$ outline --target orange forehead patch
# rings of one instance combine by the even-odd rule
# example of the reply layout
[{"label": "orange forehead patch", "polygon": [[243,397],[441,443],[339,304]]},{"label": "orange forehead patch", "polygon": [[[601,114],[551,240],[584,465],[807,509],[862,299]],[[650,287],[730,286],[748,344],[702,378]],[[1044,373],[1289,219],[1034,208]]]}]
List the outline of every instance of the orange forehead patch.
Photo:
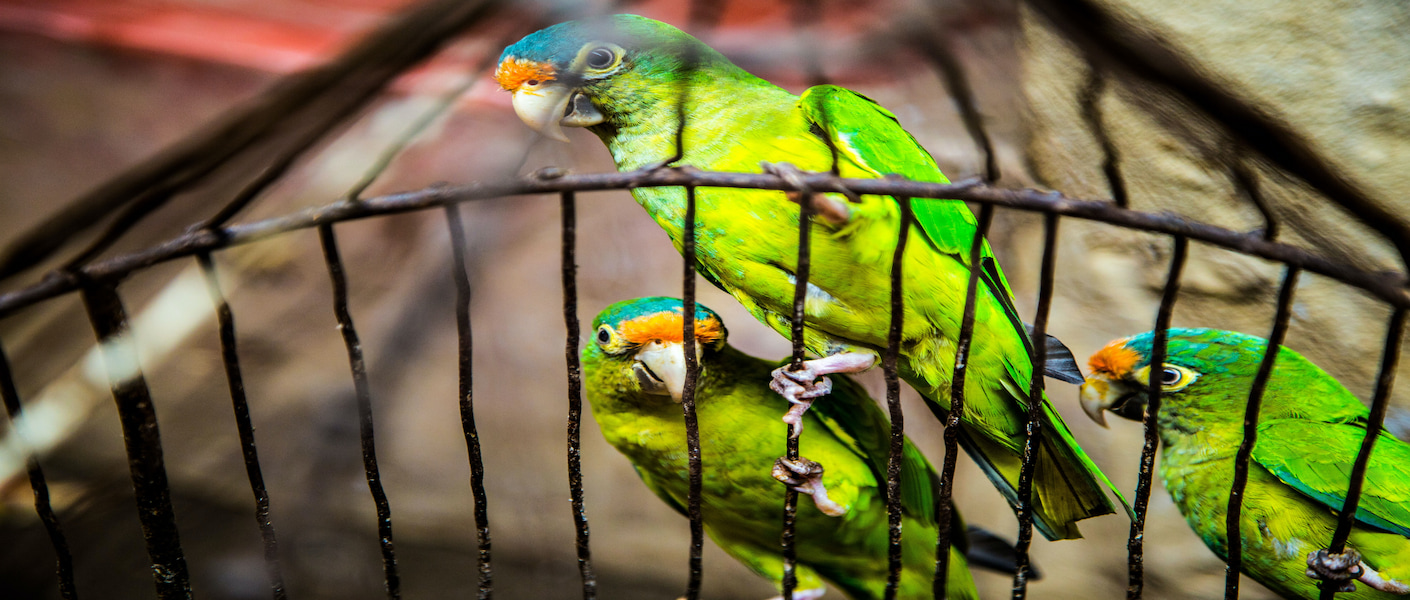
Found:
[{"label": "orange forehead patch", "polygon": [[[665,312],[636,318],[625,322],[620,326],[619,333],[625,340],[635,345],[641,345],[656,341],[679,343],[683,341],[683,315],[678,312]],[[697,341],[709,345],[720,339],[723,334],[722,326],[717,319],[696,320],[695,327]]]},{"label": "orange forehead patch", "polygon": [[494,75],[495,80],[506,91],[516,91],[526,83],[534,84],[539,82],[552,81],[555,76],[554,66],[550,63],[543,63],[509,56],[497,68]]},{"label": "orange forehead patch", "polygon": [[1134,366],[1140,359],[1139,353],[1125,346],[1127,339],[1123,338],[1111,342],[1090,357],[1089,366],[1094,371],[1117,377],[1121,377],[1129,373]]}]

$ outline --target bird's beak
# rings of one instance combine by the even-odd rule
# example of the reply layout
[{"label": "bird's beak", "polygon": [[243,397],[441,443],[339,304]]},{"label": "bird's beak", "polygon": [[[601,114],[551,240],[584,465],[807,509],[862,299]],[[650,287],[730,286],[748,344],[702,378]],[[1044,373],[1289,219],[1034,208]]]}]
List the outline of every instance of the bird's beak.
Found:
[{"label": "bird's beak", "polygon": [[1086,415],[1095,422],[1103,427],[1107,426],[1103,411],[1110,411],[1123,418],[1139,421],[1143,419],[1146,403],[1144,390],[1121,380],[1113,380],[1103,373],[1094,373],[1086,378],[1080,389],[1080,403]]},{"label": "bird's beak", "polygon": [[636,355],[633,367],[634,372],[643,391],[653,394],[668,395],[676,402],[682,402],[686,373],[686,369],[683,345],[678,342],[668,342],[654,341],[643,346]]},{"label": "bird's beak", "polygon": [[603,122],[603,116],[584,93],[565,84],[549,82],[532,87],[523,86],[513,92],[512,101],[517,115],[530,127],[546,137],[564,142],[570,141],[562,130],[562,126],[586,127]]}]

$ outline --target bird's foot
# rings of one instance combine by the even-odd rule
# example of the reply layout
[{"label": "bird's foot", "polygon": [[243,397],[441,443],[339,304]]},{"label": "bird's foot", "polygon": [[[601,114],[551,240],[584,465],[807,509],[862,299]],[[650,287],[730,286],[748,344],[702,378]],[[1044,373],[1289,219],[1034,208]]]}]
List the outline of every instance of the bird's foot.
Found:
[{"label": "bird's foot", "polygon": [[1384,578],[1381,574],[1373,569],[1363,561],[1358,564],[1361,570],[1361,574],[1357,579],[1375,589],[1383,592],[1401,595],[1410,594],[1410,584],[1397,580]]},{"label": "bird's foot", "polygon": [[790,371],[788,367],[782,367],[773,371],[773,379],[770,384],[771,389],[785,398],[792,405],[781,420],[790,426],[790,436],[795,438],[802,434],[804,413],[811,407],[813,399],[829,394],[833,388],[831,380],[818,374],[816,370],[808,368],[808,361],[804,361],[804,368],[797,371]]},{"label": "bird's foot", "polygon": [[781,419],[790,426],[790,435],[795,438],[802,433],[803,417],[814,399],[831,393],[832,383],[825,375],[833,373],[855,373],[864,371],[872,367],[876,361],[875,354],[859,352],[843,352],[819,359],[803,361],[801,368],[793,370],[791,366],[780,367],[772,372],[773,379],[770,388],[794,405]]},{"label": "bird's foot", "polygon": [[[822,597],[826,593],[826,588],[815,588],[806,590],[795,590],[792,595],[793,600],[815,600]],[[769,600],[783,600],[783,595],[770,598]]]},{"label": "bird's foot", "polygon": [[1357,589],[1353,580],[1358,579],[1364,575],[1360,553],[1348,547],[1345,552],[1338,554],[1331,553],[1326,549],[1318,550],[1308,555],[1306,575],[1314,579],[1328,582],[1327,585],[1334,586],[1337,592],[1352,592]]},{"label": "bird's foot", "polygon": [[[777,176],[796,189],[785,193],[787,198],[794,203],[802,204],[805,195],[809,196],[812,208],[816,213],[834,227],[839,227],[849,222],[851,212],[846,202],[825,194],[814,194],[811,189],[802,179],[803,172],[789,162],[775,163],[764,162],[760,164],[764,172]],[[855,197],[854,193],[845,190],[846,196]]]},{"label": "bird's foot", "polygon": [[829,499],[822,478],[825,469],[818,463],[801,457],[796,461],[791,461],[785,458],[777,458],[771,474],[775,479],[801,493],[811,496],[818,509],[826,515],[836,517],[846,515],[847,508]]}]

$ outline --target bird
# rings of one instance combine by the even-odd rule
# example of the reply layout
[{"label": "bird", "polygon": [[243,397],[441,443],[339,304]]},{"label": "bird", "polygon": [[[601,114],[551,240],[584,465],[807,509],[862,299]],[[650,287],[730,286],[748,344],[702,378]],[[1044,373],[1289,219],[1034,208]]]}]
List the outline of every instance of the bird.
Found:
[{"label": "bird", "polygon": [[[899,124],[894,114],[865,96],[835,85],[813,86],[797,96],[739,68],[720,53],[671,25],[635,15],[614,15],[604,19],[561,23],[528,35],[504,50],[494,75],[523,121],[546,137],[567,141],[563,127],[585,127],[604,142],[621,172],[676,164],[726,172],[832,171],[843,177],[878,178],[894,174],[925,182],[947,182],[931,156]],[[986,241],[978,264],[970,264],[970,247],[977,233],[976,220],[963,201],[913,199],[915,237],[904,249],[904,326],[900,343],[899,374],[929,400],[928,407],[943,421],[949,409],[951,380],[970,270],[980,271],[959,441],[1008,501],[1016,507],[1034,359],[1030,337],[1016,310],[1008,284]],[[890,271],[902,219],[896,198],[828,193],[811,197],[818,213],[811,223],[811,273],[806,287],[804,343],[812,358],[797,373],[782,367],[770,374],[773,388],[795,405],[783,416],[799,434],[803,409],[830,386],[826,374],[863,372],[878,363],[886,346],[890,320]],[[696,268],[706,280],[735,297],[758,321],[791,338],[801,195],[765,190],[702,187],[696,191]],[[1037,529],[1050,540],[1081,537],[1076,521],[1115,512],[1106,490],[1124,498],[1080,447],[1057,411],[1040,395],[1042,427],[1030,504]],[[682,249],[686,195],[680,187],[633,188],[634,198],[665,231],[677,249]],[[1083,380],[1076,362],[1056,339],[1048,339],[1047,374],[1075,384]]]},{"label": "bird", "polygon": [[[812,433],[799,439],[801,452],[827,464],[825,470],[805,458],[794,464],[778,457],[784,450],[787,429],[776,417],[787,401],[770,390],[767,376],[779,363],[746,355],[728,344],[726,326],[715,311],[696,303],[695,330],[700,369],[695,394],[702,467],[701,509],[704,530],[725,552],[779,588],[782,581],[781,521],[784,484],[822,501],[798,507],[796,530],[798,600],[821,597],[828,581],[855,600],[882,599],[887,578],[888,527],[885,492],[890,426],[878,404],[851,378],[839,378],[831,398],[803,416]],[[584,391],[604,438],[631,461],[643,483],[668,506],[685,515],[688,494],[686,436],[681,406],[685,380],[683,301],[671,297],[648,297],[617,302],[603,310],[593,322],[594,332],[582,352]],[[907,438],[900,472],[903,515],[902,569],[897,598],[930,598],[936,551],[939,477],[920,451]],[[968,566],[971,562],[1010,574],[1016,569],[1012,546],[977,528],[968,532],[954,509],[951,530],[953,537],[945,592],[950,599],[978,598]]]},{"label": "bird", "polygon": [[[1332,539],[1357,453],[1367,430],[1368,409],[1338,381],[1292,349],[1280,345],[1263,397],[1240,517],[1243,573],[1287,598],[1319,598],[1318,579],[1351,577],[1345,598],[1388,598],[1410,592],[1410,455],[1410,446],[1382,431],[1374,447],[1345,557],[1328,556],[1325,548]],[[1191,528],[1216,555],[1227,561],[1226,515],[1238,448],[1243,440],[1245,411],[1252,384],[1268,343],[1264,338],[1230,331],[1194,328],[1169,330],[1164,364],[1151,366],[1152,332],[1114,340],[1090,357],[1090,372],[1078,396],[1085,413],[1105,427],[1104,410],[1131,420],[1141,420],[1147,408],[1149,379],[1158,376],[1162,392],[1156,420],[1162,449],[1159,473],[1166,489]],[[1341,558],[1341,568],[1327,564]]]}]

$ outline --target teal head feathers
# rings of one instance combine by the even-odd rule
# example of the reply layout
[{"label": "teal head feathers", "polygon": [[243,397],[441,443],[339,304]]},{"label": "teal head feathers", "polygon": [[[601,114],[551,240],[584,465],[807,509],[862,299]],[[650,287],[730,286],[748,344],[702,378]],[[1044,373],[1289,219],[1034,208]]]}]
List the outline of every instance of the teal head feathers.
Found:
[{"label": "teal head feathers", "polygon": [[598,20],[564,22],[531,34],[503,51],[494,78],[512,96],[516,112],[529,126],[545,136],[567,142],[561,126],[591,127],[602,136],[635,120],[653,118],[660,110],[674,110],[675,85],[687,62],[694,62],[697,69],[736,69],[725,58],[691,36],[670,25],[635,15],[615,15]]},{"label": "teal head feathers", "polygon": [[[602,360],[630,362],[634,377],[630,384],[649,394],[668,396],[678,402],[682,398],[686,371],[683,346],[684,320],[683,302],[679,299],[663,297],[649,297],[618,302],[604,309],[593,322],[593,338],[588,353],[591,357],[600,354]],[[703,357],[718,352],[725,347],[727,332],[718,314],[697,302],[694,325],[698,356]]]}]

